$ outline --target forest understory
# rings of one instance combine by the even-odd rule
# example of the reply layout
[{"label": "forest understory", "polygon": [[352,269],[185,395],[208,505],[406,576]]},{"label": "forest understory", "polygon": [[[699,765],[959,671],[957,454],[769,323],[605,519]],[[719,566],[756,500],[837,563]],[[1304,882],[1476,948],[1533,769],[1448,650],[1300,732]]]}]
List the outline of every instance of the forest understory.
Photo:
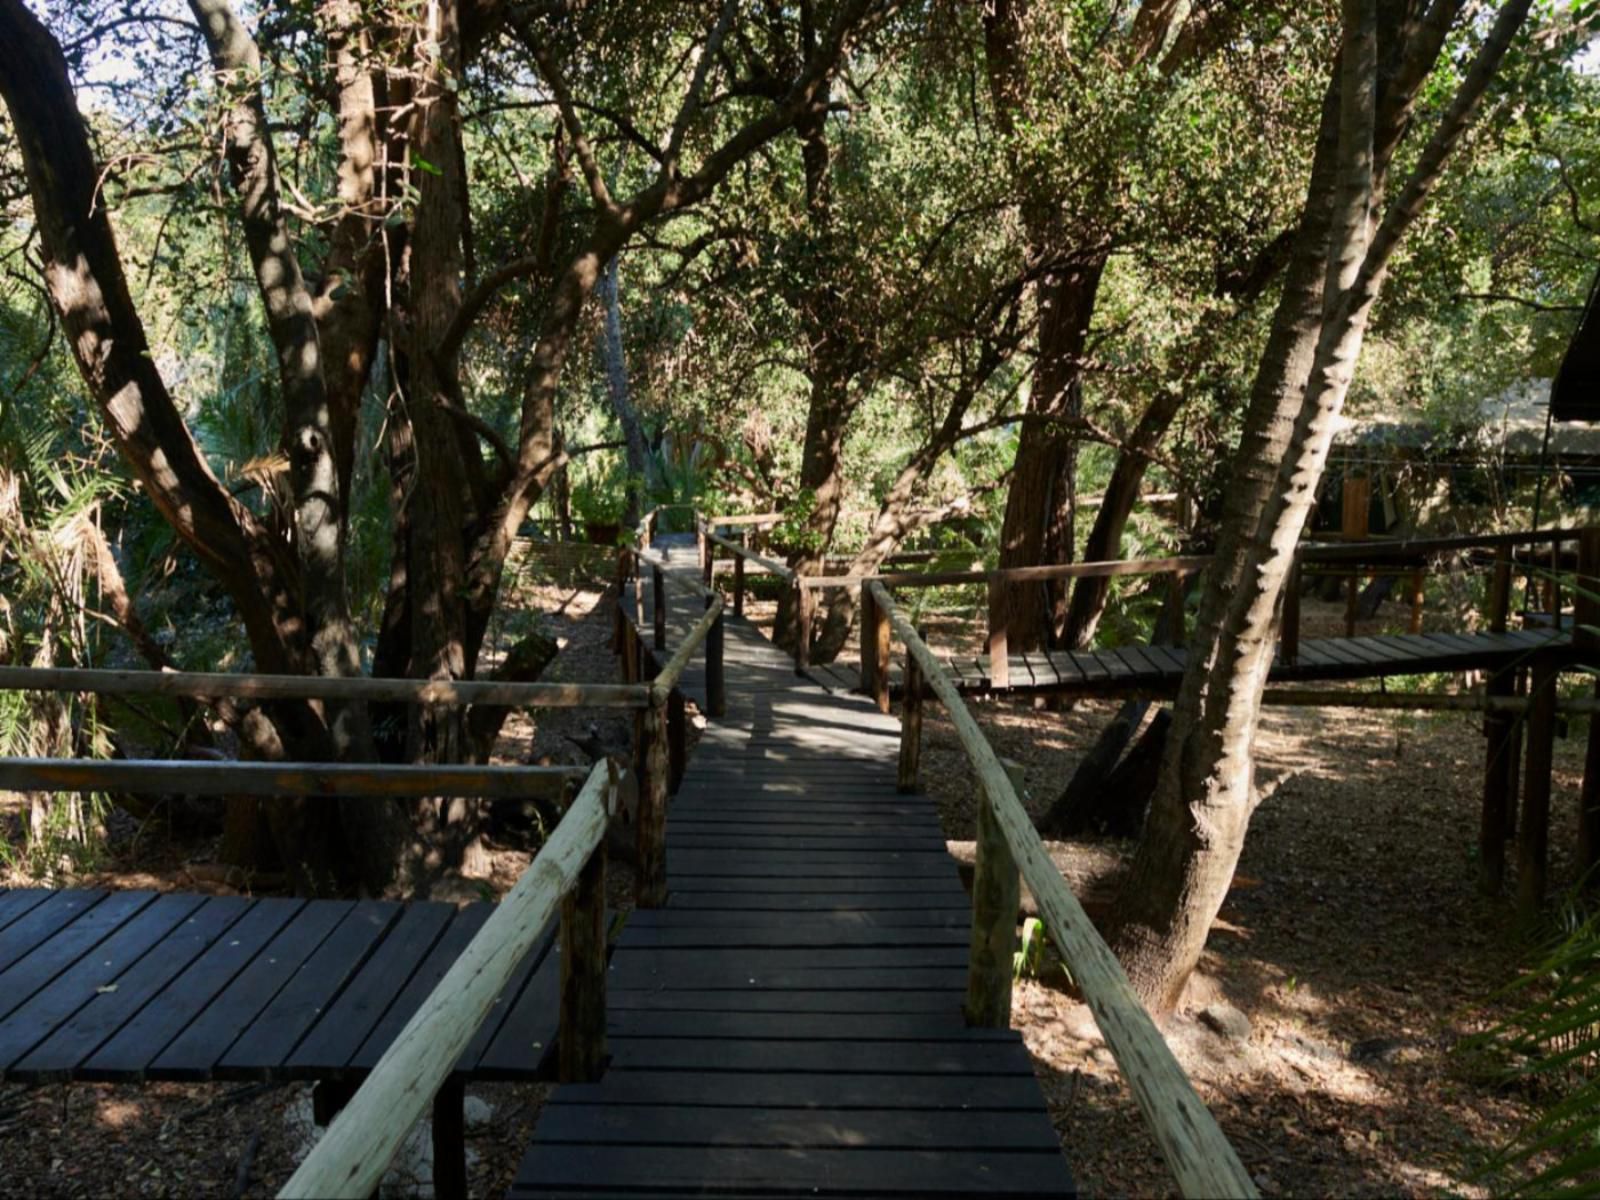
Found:
[{"label": "forest understory", "polygon": [[[1484,746],[1477,718],[1347,710],[1269,709],[1258,742],[1258,773],[1271,794],[1258,811],[1239,871],[1185,1003],[1164,1025],[1170,1044],[1266,1196],[1488,1195],[1473,1174],[1486,1155],[1532,1117],[1534,1097],[1458,1050],[1459,1040],[1503,1015],[1495,996],[1528,955],[1513,928],[1509,903],[1476,895],[1476,830]],[[309,1085],[198,1084],[78,1085],[0,1088],[0,1132],[8,1148],[0,1195],[274,1195],[315,1140]],[[1086,1195],[1167,1195],[1172,1179],[1085,1006],[1073,999],[1048,954],[1044,970],[1016,987],[1013,1021],[1026,1038],[1066,1154]],[[1029,806],[1042,811],[1114,710],[1104,702],[1053,713],[1022,704],[978,703],[973,709],[996,751],[1025,765]],[[468,1089],[468,1139],[471,1194],[500,1195],[512,1180],[545,1096],[544,1086],[499,1084]],[[609,607],[592,588],[539,586],[529,598],[564,645],[551,677],[601,679],[611,672]],[[227,892],[210,843],[148,837],[75,882]],[[971,848],[974,784],[953,728],[937,709],[927,711],[923,773],[958,857]],[[507,761],[584,761],[572,737],[625,745],[627,732],[567,711],[507,725],[499,755]],[[1111,880],[1133,843],[1085,839],[1049,848],[1092,912],[1110,899]],[[1555,878],[1566,878],[1583,746],[1578,729],[1557,744],[1552,850]],[[529,860],[529,846],[496,845],[492,880],[454,880],[435,895],[463,901],[504,892]],[[426,1129],[420,1127],[387,1180],[386,1195],[430,1195]],[[614,908],[631,905],[628,869],[616,863],[607,879]],[[1307,605],[1307,629],[1337,622],[1335,605]]]}]

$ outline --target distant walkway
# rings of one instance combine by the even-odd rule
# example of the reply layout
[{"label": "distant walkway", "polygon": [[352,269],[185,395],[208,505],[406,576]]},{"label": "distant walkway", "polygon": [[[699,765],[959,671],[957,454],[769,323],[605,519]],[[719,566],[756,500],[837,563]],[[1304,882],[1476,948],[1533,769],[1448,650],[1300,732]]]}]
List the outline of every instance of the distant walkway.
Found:
[{"label": "distant walkway", "polygon": [[[1350,680],[1476,669],[1492,673],[1523,665],[1534,651],[1569,646],[1571,634],[1542,628],[1493,633],[1442,633],[1320,638],[1301,641],[1293,658],[1275,657],[1269,678],[1274,683]],[[1139,645],[1090,650],[1036,652],[1006,656],[1009,669],[1005,684],[996,684],[988,656],[940,655],[963,694],[1050,693],[1084,696],[1136,693],[1176,694],[1188,656],[1184,648]],[[842,661],[808,667],[810,678],[830,691],[857,692],[862,688],[859,668]],[[902,671],[899,662],[890,666],[891,687],[899,688]]]},{"label": "distant walkway", "polygon": [[[561,1086],[551,1095],[513,1189],[513,1196],[685,1194],[750,1195],[1071,1195],[1074,1187],[1026,1050],[1014,1031],[968,1029],[962,1017],[972,911],[929,799],[894,789],[899,723],[859,696],[833,695],[797,676],[792,662],[746,620],[729,618],[726,629],[727,714],[705,729],[671,809],[667,831],[669,904],[631,914],[612,961],[607,991],[610,1067],[598,1083]],[[668,645],[698,616],[698,601],[672,589]],[[676,574],[698,572],[693,548],[661,544]],[[703,676],[692,666],[684,686],[702,696]]]}]

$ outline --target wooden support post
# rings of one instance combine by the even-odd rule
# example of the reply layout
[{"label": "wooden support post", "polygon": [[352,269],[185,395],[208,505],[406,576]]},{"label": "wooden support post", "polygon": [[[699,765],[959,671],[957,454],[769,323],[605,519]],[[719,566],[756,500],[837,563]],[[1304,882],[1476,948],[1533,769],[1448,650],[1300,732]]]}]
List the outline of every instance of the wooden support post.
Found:
[{"label": "wooden support post", "polygon": [[735,556],[734,570],[733,613],[734,617],[743,617],[744,612],[746,559],[741,555]]},{"label": "wooden support post", "polygon": [[707,528],[702,524],[697,523],[697,562],[703,574],[706,570],[712,544],[707,535]]},{"label": "wooden support post", "polygon": [[1486,614],[1489,631],[1502,634],[1507,630],[1512,582],[1511,546],[1496,547],[1494,571],[1491,579]]},{"label": "wooden support post", "polygon": [[668,791],[675,796],[679,790],[686,767],[686,740],[687,724],[684,693],[680,687],[674,687],[669,694],[667,710],[668,723],[669,777]]},{"label": "wooden support post", "polygon": [[431,1131],[433,1158],[434,1200],[466,1200],[468,1193],[465,1136],[464,1101],[464,1081],[457,1077],[448,1078],[435,1095],[432,1112]]},{"label": "wooden support post", "polygon": [[[1590,715],[1586,747],[1585,766],[1580,794],[1577,845],[1579,877],[1587,891],[1600,890],[1600,715]],[[1578,547],[1578,568],[1574,591],[1573,645],[1588,657],[1600,648],[1600,528],[1589,527],[1580,531]],[[1600,700],[1600,680],[1596,681],[1595,696]]]},{"label": "wooden support post", "polygon": [[[1592,892],[1600,888],[1600,714],[1592,714],[1589,719],[1589,732],[1586,745],[1585,767],[1580,791],[1577,865],[1582,886]],[[1600,680],[1595,688],[1595,697],[1600,700]]]},{"label": "wooden support post", "polygon": [[873,698],[879,711],[886,714],[890,711],[890,683],[891,627],[888,613],[875,604],[872,610],[872,623],[870,628],[864,625],[862,631],[863,644],[870,637],[872,644],[873,675],[869,693]]},{"label": "wooden support post", "polygon": [[[1371,493],[1369,476],[1346,474],[1343,481],[1342,508],[1342,532],[1347,540],[1364,540],[1368,535]],[[1360,598],[1360,574],[1349,576],[1345,616],[1346,636],[1354,637]]]},{"label": "wooden support post", "polygon": [[658,513],[655,509],[646,515],[644,525],[644,545],[646,549],[654,543]]},{"label": "wooden support post", "polygon": [[[1520,743],[1514,736],[1519,720],[1513,713],[1490,712],[1485,718],[1483,728],[1486,741],[1485,764],[1479,847],[1479,889],[1482,894],[1492,896],[1500,894],[1504,879],[1506,841],[1510,824]],[[1486,691],[1491,696],[1511,696],[1515,691],[1515,671],[1503,670],[1488,677]]]},{"label": "wooden support post", "polygon": [[878,619],[877,606],[868,583],[862,583],[860,590],[859,670],[861,688],[867,695],[875,695],[875,682],[878,664],[875,659],[879,643],[876,633]]},{"label": "wooden support post", "polygon": [[659,651],[666,648],[667,609],[666,592],[663,573],[660,567],[652,567],[651,578],[651,585],[653,597],[654,648]]},{"label": "wooden support post", "polygon": [[713,586],[715,557],[717,548],[715,544],[706,538],[702,564],[702,583],[707,590]]},{"label": "wooden support post", "polygon": [[1424,593],[1425,571],[1418,567],[1410,576],[1410,615],[1408,630],[1410,634],[1421,634],[1423,625]]},{"label": "wooden support post", "polygon": [[897,772],[897,790],[901,793],[913,793],[918,790],[922,725],[923,681],[915,657],[907,651],[902,693],[901,733]]},{"label": "wooden support post", "polygon": [[1538,913],[1544,901],[1548,871],[1548,837],[1556,711],[1558,663],[1548,655],[1537,655],[1533,664],[1527,727],[1527,746],[1523,806],[1518,832],[1518,914],[1523,921],[1531,921]]},{"label": "wooden support post", "polygon": [[[1014,957],[1021,888],[1020,873],[994,810],[994,798],[981,794],[977,807],[973,909],[967,994],[964,1010],[968,1026],[1007,1029],[1010,1024]],[[1020,791],[1021,766],[1013,762],[1000,760],[1012,785]]]},{"label": "wooden support post", "polygon": [[1175,646],[1183,646],[1187,640],[1186,619],[1186,577],[1182,572],[1174,571],[1168,578],[1168,601],[1172,615],[1169,633],[1170,643]]},{"label": "wooden support post", "polygon": [[[706,642],[706,685],[707,715],[720,718],[726,714],[725,639],[725,610],[719,612],[708,632]],[[714,600],[708,596],[705,601],[708,607]]]},{"label": "wooden support post", "polygon": [[641,908],[659,908],[665,903],[667,892],[665,872],[665,831],[668,790],[669,765],[667,695],[653,696],[651,704],[643,713],[643,737],[645,748],[645,761],[638,805],[637,848],[638,861],[635,872],[635,904]]},{"label": "wooden support post", "polygon": [[988,583],[988,645],[990,682],[995,689],[1009,688],[1008,640],[1003,595],[1004,584],[992,577]]},{"label": "wooden support post", "polygon": [[593,1082],[601,1077],[606,1057],[606,858],[603,838],[580,872],[576,884],[562,900],[560,935],[560,1004],[558,1046],[560,1083]]},{"label": "wooden support post", "polygon": [[814,599],[812,591],[805,586],[802,578],[796,574],[793,584],[794,596],[793,603],[796,615],[796,637],[795,656],[797,668],[803,670],[810,665],[810,642]]},{"label": "wooden support post", "polygon": [[1285,584],[1280,627],[1280,659],[1288,665],[1297,661],[1301,618],[1301,598],[1302,582],[1300,561],[1297,554],[1291,565]]}]

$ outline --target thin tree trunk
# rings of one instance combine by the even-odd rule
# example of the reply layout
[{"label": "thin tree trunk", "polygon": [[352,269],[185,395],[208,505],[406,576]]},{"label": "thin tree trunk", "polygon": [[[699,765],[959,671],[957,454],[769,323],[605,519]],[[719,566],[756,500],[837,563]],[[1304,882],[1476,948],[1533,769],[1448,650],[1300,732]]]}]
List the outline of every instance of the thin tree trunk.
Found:
[{"label": "thin tree trunk", "polygon": [[618,281],[619,257],[613,256],[602,272],[596,287],[597,298],[603,309],[602,355],[605,366],[608,394],[612,409],[623,431],[629,479],[624,525],[630,529],[636,526],[644,510],[646,499],[655,483],[644,429],[630,395],[622,330]]},{"label": "thin tree trunk", "polygon": [[[1384,182],[1376,173],[1379,37],[1374,0],[1345,0],[1337,120],[1324,121],[1297,254],[1247,413],[1246,438],[1235,465],[1223,522],[1149,820],[1120,896],[1113,941],[1137,990],[1150,1005],[1163,1010],[1176,1004],[1231,882],[1255,800],[1251,747],[1273,648],[1282,590],[1354,371],[1367,321],[1393,253],[1439,176],[1528,11],[1528,0],[1510,0],[1502,9],[1402,192],[1373,229],[1373,214]],[[1301,389],[1289,386],[1306,358],[1311,362]],[[1305,298],[1319,281],[1321,298],[1313,314]]]}]

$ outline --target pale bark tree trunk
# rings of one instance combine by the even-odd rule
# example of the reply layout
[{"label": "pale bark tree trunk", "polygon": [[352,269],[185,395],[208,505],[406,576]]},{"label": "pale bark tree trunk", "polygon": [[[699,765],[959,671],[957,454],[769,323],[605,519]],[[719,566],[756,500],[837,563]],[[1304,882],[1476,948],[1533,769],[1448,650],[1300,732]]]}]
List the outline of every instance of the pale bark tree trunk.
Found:
[{"label": "pale bark tree trunk", "polygon": [[1345,0],[1338,120],[1324,123],[1296,255],[1253,392],[1214,558],[1150,816],[1120,897],[1112,941],[1142,998],[1159,1010],[1176,1005],[1232,879],[1254,802],[1252,743],[1275,640],[1281,589],[1318,482],[1362,343],[1365,325],[1394,249],[1431,190],[1527,13],[1528,0],[1506,3],[1403,190],[1373,229],[1384,180],[1374,166],[1384,142],[1383,106],[1379,105],[1379,33],[1375,0]]},{"label": "pale bark tree trunk", "polygon": [[629,474],[627,506],[624,515],[624,526],[633,529],[641,518],[648,495],[655,484],[645,431],[630,394],[622,327],[619,288],[619,257],[613,256],[602,273],[597,286],[597,296],[603,311],[601,350],[606,373],[608,397],[624,436],[626,460]]}]

